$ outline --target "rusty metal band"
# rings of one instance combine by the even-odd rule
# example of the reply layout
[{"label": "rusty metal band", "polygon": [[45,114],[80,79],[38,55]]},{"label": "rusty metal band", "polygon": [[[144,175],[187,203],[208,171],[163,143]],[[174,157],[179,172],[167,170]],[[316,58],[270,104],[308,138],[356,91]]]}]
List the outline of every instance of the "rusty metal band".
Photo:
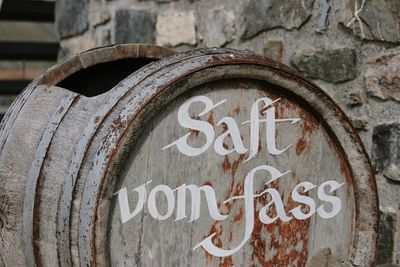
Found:
[{"label": "rusty metal band", "polygon": [[201,54],[201,51],[196,51],[185,54],[182,54],[170,57],[168,61],[160,61],[150,64],[146,69],[135,74],[121,82],[111,90],[110,96],[105,104],[98,110],[95,113],[90,120],[88,125],[84,130],[82,135],[77,144],[71,161],[68,167],[68,175],[63,188],[58,209],[57,236],[59,260],[60,266],[71,266],[70,235],[71,211],[72,206],[73,196],[77,179],[82,163],[92,139],[107,116],[123,97],[127,95],[129,91],[139,83],[145,80],[148,76],[157,71],[189,57],[190,58],[194,58]]},{"label": "rusty metal band", "polygon": [[35,266],[36,262],[33,243],[33,232],[35,212],[35,203],[38,197],[37,194],[37,187],[44,160],[45,160],[47,153],[55,133],[59,125],[74,102],[80,97],[75,93],[61,100],[55,112],[48,122],[37,147],[31,166],[28,173],[24,199],[23,216],[23,237],[24,243],[25,261],[27,266]]},{"label": "rusty metal band", "polygon": [[[122,120],[123,127],[110,127],[107,134],[108,138],[100,145],[84,186],[79,215],[79,257],[81,266],[91,266],[95,253],[95,224],[100,193],[106,173],[118,144],[132,122],[141,111],[143,107],[166,88],[181,78],[207,68],[225,65],[248,65],[251,70],[251,65],[265,68],[265,72],[269,72],[269,79],[277,81],[277,85],[292,89],[301,86],[307,94],[308,103],[313,104],[316,111],[321,113],[328,124],[337,128],[347,137],[340,141],[340,145],[347,157],[355,161],[359,167],[350,166],[355,173],[355,177],[360,179],[354,179],[355,189],[363,190],[364,204],[374,208],[373,211],[362,213],[362,205],[356,206],[356,225],[353,252],[354,263],[360,262],[361,257],[356,255],[374,255],[368,251],[375,248],[362,248],[361,244],[367,242],[374,243],[376,237],[372,233],[377,225],[377,221],[373,214],[377,208],[376,195],[373,190],[374,186],[372,170],[367,166],[369,162],[364,149],[355,131],[348,120],[340,109],[325,92],[319,89],[316,85],[294,71],[277,63],[255,56],[231,54],[222,55],[208,55],[185,61],[180,64],[161,70],[151,80],[151,86],[146,88],[138,86],[134,88],[134,96],[123,109],[119,115],[119,124]],[[247,76],[270,82],[266,77],[249,72]],[[318,104],[316,99],[325,100]],[[371,194],[367,199],[366,194]],[[369,261],[374,259],[365,259]]]}]

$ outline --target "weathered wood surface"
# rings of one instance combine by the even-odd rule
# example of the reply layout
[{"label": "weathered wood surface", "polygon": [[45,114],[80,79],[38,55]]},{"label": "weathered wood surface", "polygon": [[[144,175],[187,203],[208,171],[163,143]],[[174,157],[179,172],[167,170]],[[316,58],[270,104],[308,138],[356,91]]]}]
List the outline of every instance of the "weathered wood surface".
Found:
[{"label": "weathered wood surface", "polygon": [[[376,248],[377,205],[374,178],[365,152],[358,137],[339,108],[316,86],[284,66],[250,54],[233,50],[199,50],[177,55],[148,65],[129,76],[108,92],[94,97],[75,96],[73,92],[58,87],[38,86],[27,90],[16,103],[2,127],[0,143],[3,147],[0,157],[0,218],[2,223],[0,255],[6,266],[58,265],[63,266],[225,266],[278,265],[305,266],[307,259],[324,247],[329,247],[335,256],[349,261],[357,266],[371,266]],[[244,178],[253,168],[265,164],[289,172],[264,189],[268,176],[266,172],[257,174],[254,183],[254,195],[268,188],[276,188],[280,193],[287,213],[299,204],[291,200],[290,193],[299,182],[308,181],[318,186],[329,179],[345,184],[334,193],[341,199],[342,206],[339,213],[331,219],[323,219],[315,213],[310,219],[264,224],[255,216],[253,233],[239,252],[227,257],[212,256],[201,247],[193,247],[214,232],[213,244],[224,249],[236,247],[243,239],[247,218],[243,198],[224,204],[225,199],[244,194]],[[177,151],[176,147],[162,148],[190,131],[189,144],[200,146],[205,142],[204,134],[181,127],[177,120],[178,108],[192,96],[208,96],[215,103],[226,98],[226,102],[199,118],[215,126],[216,138],[227,128],[216,123],[224,117],[230,116],[237,122],[245,148],[249,147],[249,124],[241,124],[250,119],[251,105],[261,97],[278,100],[275,104],[277,118],[301,118],[297,123],[281,122],[277,124],[276,145],[281,149],[292,143],[288,150],[278,155],[271,155],[266,151],[265,134],[261,131],[259,151],[253,159],[246,161],[248,154],[234,152],[225,156],[216,154],[212,146],[200,156],[188,157]],[[149,180],[147,194],[157,185],[166,185],[173,189],[183,184],[209,185],[215,190],[220,212],[229,216],[226,220],[215,221],[210,218],[205,200],[202,195],[200,217],[192,222],[188,218],[176,220],[176,207],[169,218],[163,221],[155,220],[149,213],[146,203],[142,212],[122,225],[116,193],[122,188],[127,187],[131,211],[139,200],[132,190]],[[265,195],[254,200],[256,213],[271,200]],[[157,198],[156,205],[161,214],[165,214],[168,205],[162,196]],[[189,109],[195,119],[204,106],[197,104]],[[314,187],[307,195],[314,198],[318,208],[321,204]],[[232,149],[232,142],[229,136],[224,139],[226,149]],[[101,62],[94,50],[89,52],[94,62]],[[187,197],[187,213],[190,217],[191,198]],[[46,127],[50,133],[48,139],[43,138]],[[67,100],[68,109],[60,111],[60,105],[65,106]],[[45,157],[41,157],[41,149],[46,148]],[[268,214],[272,217],[276,212],[272,209]],[[105,58],[112,58],[111,51]],[[33,206],[27,205],[34,198]]]},{"label": "weathered wood surface", "polygon": [[[228,249],[236,247],[243,239],[246,223],[244,201],[238,200],[224,205],[223,201],[233,196],[244,195],[244,177],[255,167],[266,164],[273,166],[280,171],[291,171],[271,186],[279,190],[284,200],[284,205],[287,212],[299,204],[290,199],[290,193],[299,182],[308,181],[318,185],[327,180],[336,180],[340,183],[351,180],[348,168],[342,161],[342,155],[316,118],[299,103],[285,99],[272,91],[271,86],[256,82],[236,80],[223,81],[196,88],[195,92],[182,96],[168,105],[167,109],[157,112],[157,116],[147,124],[129,158],[123,165],[124,170],[115,192],[124,186],[128,189],[132,210],[138,201],[137,194],[131,193],[133,189],[151,180],[147,193],[158,184],[166,185],[173,189],[183,184],[210,185],[215,189],[221,214],[229,214],[229,219],[220,222],[214,221],[208,213],[207,203],[203,195],[201,202],[201,217],[196,221],[188,222],[191,211],[191,197],[187,197],[187,218],[176,221],[176,205],[171,217],[165,221],[155,220],[146,209],[139,215],[125,224],[121,223],[118,201],[113,202],[114,210],[110,213],[109,236],[110,261],[112,266],[129,266],[133,263],[143,266],[304,266],[308,258],[321,248],[330,247],[336,255],[344,259],[350,257],[353,233],[352,229],[355,213],[355,205],[351,183],[337,192],[344,206],[337,217],[328,220],[320,218],[316,214],[309,220],[293,220],[287,223],[280,221],[267,225],[256,219],[252,236],[242,251],[230,257],[222,258],[214,257],[201,249],[191,249],[207,236],[215,232],[214,244]],[[249,124],[239,125],[249,119],[252,104],[258,99],[266,96],[274,100],[283,98],[275,104],[278,118],[302,118],[298,124],[280,123],[277,129],[277,147],[282,148],[292,144],[291,148],[280,156],[268,154],[265,142],[266,137],[264,129],[260,137],[257,157],[245,163],[246,156],[234,152],[226,156],[217,155],[212,147],[199,157],[188,157],[183,155],[176,149],[162,150],[164,146],[186,134],[189,130],[179,126],[177,119],[177,112],[181,104],[190,97],[197,95],[205,95],[217,103],[226,98],[226,103],[200,118],[215,125],[216,137],[224,132],[224,126],[215,124],[224,117],[229,116],[238,122],[245,147],[250,147]],[[195,147],[201,147],[205,142],[204,133],[192,132],[189,138],[189,144]],[[264,185],[270,177],[262,172],[254,184],[254,194],[259,193],[266,189]],[[157,203],[160,214],[166,214],[167,204],[161,193]],[[271,200],[266,196],[257,200],[255,210],[258,211]],[[309,196],[317,200],[317,207],[322,204],[315,189],[310,191]],[[193,108],[191,116],[195,118],[204,108],[199,105]],[[233,148],[232,142],[228,136],[224,141],[228,150]]]},{"label": "weathered wood surface", "polygon": [[[322,163],[327,162],[328,170],[333,171],[335,165],[346,174],[347,192],[344,203],[344,209],[354,217],[346,218],[352,224],[340,229],[341,233],[336,232],[332,229],[325,233],[316,231],[310,234],[312,242],[310,246],[311,252],[314,244],[315,249],[329,242],[328,237],[344,237],[342,243],[338,242],[332,249],[351,260],[356,265],[370,265],[373,261],[375,252],[377,213],[377,204],[376,191],[373,175],[367,157],[357,136],[348,121],[330,99],[313,85],[298,77],[289,75],[286,71],[282,71],[283,66],[271,65],[266,69],[267,62],[262,66],[256,66],[263,61],[248,55],[228,54],[222,55],[214,55],[198,57],[193,60],[189,59],[162,70],[146,79],[153,82],[150,87],[147,83],[138,85],[133,89],[138,93],[128,104],[108,132],[107,138],[100,147],[95,159],[93,169],[89,172],[83,194],[82,205],[80,211],[81,225],[80,248],[87,247],[80,252],[81,264],[92,262],[97,262],[101,265],[106,263],[111,257],[104,256],[104,248],[107,238],[99,235],[105,231],[105,225],[114,225],[104,220],[109,212],[109,200],[119,187],[112,190],[115,177],[119,177],[118,172],[110,169],[110,165],[120,165],[124,160],[118,161],[118,147],[121,151],[128,143],[136,141],[128,136],[136,136],[145,119],[155,114],[164,114],[159,109],[163,104],[184,92],[211,81],[222,79],[243,78],[268,81],[273,84],[282,86],[290,91],[289,95],[294,95],[303,103],[308,105],[330,136],[326,142],[336,143],[343,151],[338,153],[337,163],[330,163],[331,156],[321,158]],[[158,260],[163,254],[167,258],[173,257],[167,245],[164,252],[155,256],[151,253],[153,260]],[[141,249],[135,258],[135,263],[140,262],[141,256],[146,257]],[[164,166],[165,161],[157,160],[152,164],[156,170],[158,165]],[[206,258],[204,254],[202,259],[194,263],[201,265]],[[157,232],[156,228],[161,225],[154,223],[153,233]],[[202,170],[201,166],[196,165],[195,160],[190,164],[198,166],[196,170]],[[205,68],[208,64],[224,66]],[[147,103],[147,105],[142,109],[138,103]],[[327,147],[322,145],[321,150],[329,152]],[[315,218],[316,227],[323,227]],[[126,180],[144,179],[136,176]],[[165,140],[160,136],[156,136],[154,140]],[[352,187],[354,191],[354,201],[352,205]],[[179,126],[170,126],[179,132]],[[143,223],[144,228],[148,227],[150,223]],[[92,203],[100,203],[96,209]],[[102,186],[104,191],[96,194]],[[164,137],[172,134],[163,132]],[[170,240],[177,240],[172,234]],[[245,66],[243,62],[247,62],[251,66]],[[97,225],[90,223],[96,219]],[[154,147],[146,150],[153,152]],[[172,175],[172,184],[176,178]],[[352,235],[348,240],[345,235]],[[335,238],[330,242],[334,242],[339,239]],[[220,93],[225,96],[230,95],[226,93]],[[345,171],[348,163],[349,171]],[[91,246],[94,241],[95,247]],[[145,168],[144,162],[141,166]],[[316,238],[321,235],[321,239]]]},{"label": "weathered wood surface", "polygon": [[56,113],[59,101],[68,95],[68,91],[54,87],[50,88],[43,86],[39,86],[32,94],[30,100],[21,111],[3,149],[0,157],[1,187],[0,191],[1,195],[2,224],[1,234],[3,242],[0,243],[2,247],[1,252],[6,265],[11,266],[14,264],[22,267],[24,262],[23,241],[22,235],[23,231],[23,217],[22,217],[24,205],[25,188],[28,172],[32,164],[37,147],[47,123],[52,114]]}]

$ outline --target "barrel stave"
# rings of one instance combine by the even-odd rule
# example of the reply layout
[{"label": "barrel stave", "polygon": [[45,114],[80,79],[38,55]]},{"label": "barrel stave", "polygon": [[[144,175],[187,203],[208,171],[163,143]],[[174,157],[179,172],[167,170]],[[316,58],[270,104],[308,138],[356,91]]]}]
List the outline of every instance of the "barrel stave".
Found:
[{"label": "barrel stave", "polygon": [[1,228],[1,236],[3,240],[1,250],[6,266],[12,266],[12,264],[23,266],[25,263],[23,248],[24,244],[23,237],[23,213],[25,193],[26,178],[33,161],[36,150],[48,121],[53,114],[57,112],[59,102],[64,98],[69,96],[71,92],[57,87],[37,86],[24,108],[20,110],[6,141],[0,157],[0,170],[6,174],[1,176],[1,184],[0,193],[6,207],[1,209],[8,211],[3,214],[1,219],[4,223],[5,227]]}]

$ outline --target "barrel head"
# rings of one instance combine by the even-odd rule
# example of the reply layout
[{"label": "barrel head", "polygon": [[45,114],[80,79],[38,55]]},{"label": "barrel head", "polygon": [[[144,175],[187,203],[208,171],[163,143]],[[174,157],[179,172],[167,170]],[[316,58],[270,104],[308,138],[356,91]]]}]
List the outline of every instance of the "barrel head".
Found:
[{"label": "barrel head", "polygon": [[336,258],[356,264],[372,264],[375,258],[377,214],[378,207],[375,181],[370,164],[359,138],[340,108],[320,89],[306,78],[285,66],[247,53],[223,52],[219,55],[210,50],[201,55],[175,63],[146,78],[149,82],[137,85],[131,99],[121,111],[103,140],[85,185],[80,213],[80,235],[81,263],[92,262],[117,266],[305,266],[308,260],[327,247]]}]

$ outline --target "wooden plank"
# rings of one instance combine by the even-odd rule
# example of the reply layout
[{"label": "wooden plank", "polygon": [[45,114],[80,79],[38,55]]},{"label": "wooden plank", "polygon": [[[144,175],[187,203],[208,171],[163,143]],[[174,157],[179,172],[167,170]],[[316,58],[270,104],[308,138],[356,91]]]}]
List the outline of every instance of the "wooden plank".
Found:
[{"label": "wooden plank", "polygon": [[0,6],[0,20],[22,21],[43,22],[54,22],[55,1],[22,0],[3,0]]},{"label": "wooden plank", "polygon": [[47,61],[45,60],[53,61],[57,60],[58,53],[59,49],[59,43],[49,42],[20,42],[4,41],[0,41],[0,60],[36,60]]},{"label": "wooden plank", "polygon": [[[28,172],[25,190],[23,220],[23,229],[24,241],[25,261],[28,266],[40,265],[39,259],[34,257],[35,253],[34,248],[35,246],[33,241],[34,225],[38,220],[36,214],[39,196],[41,191],[39,188],[39,180],[44,161],[47,155],[48,150],[58,127],[71,106],[78,98],[77,94],[73,93],[60,101],[59,105],[50,119],[44,130],[33,159],[32,164]],[[46,90],[56,90],[58,89],[50,87]]]},{"label": "wooden plank", "polygon": [[0,94],[14,95],[17,94],[21,93],[26,86],[32,81],[30,80],[0,80]]},{"label": "wooden plank", "polygon": [[[62,259],[58,253],[69,244],[58,241],[59,232],[58,217],[60,211],[58,203],[59,203],[68,175],[68,167],[72,158],[73,158],[82,133],[91,117],[104,103],[107,99],[106,95],[94,99],[89,99],[81,96],[69,109],[56,131],[49,147],[45,161],[42,167],[40,179],[40,190],[37,191],[38,204],[36,206],[34,234],[35,232],[35,252],[36,258],[40,259],[43,265],[59,266],[63,266]],[[48,179],[52,176],[51,183]],[[77,212],[72,210],[69,212]],[[58,260],[55,263],[54,259]]]},{"label": "wooden plank", "polygon": [[46,90],[48,86],[39,86],[32,94],[29,102],[19,115],[0,156],[0,188],[1,200],[0,209],[7,212],[1,214],[1,221],[6,223],[0,232],[3,241],[0,244],[0,248],[3,259],[6,266],[25,266],[25,253],[23,249],[23,215],[26,179],[44,129],[51,117],[57,109],[59,101],[65,97],[69,93],[64,90]]}]

